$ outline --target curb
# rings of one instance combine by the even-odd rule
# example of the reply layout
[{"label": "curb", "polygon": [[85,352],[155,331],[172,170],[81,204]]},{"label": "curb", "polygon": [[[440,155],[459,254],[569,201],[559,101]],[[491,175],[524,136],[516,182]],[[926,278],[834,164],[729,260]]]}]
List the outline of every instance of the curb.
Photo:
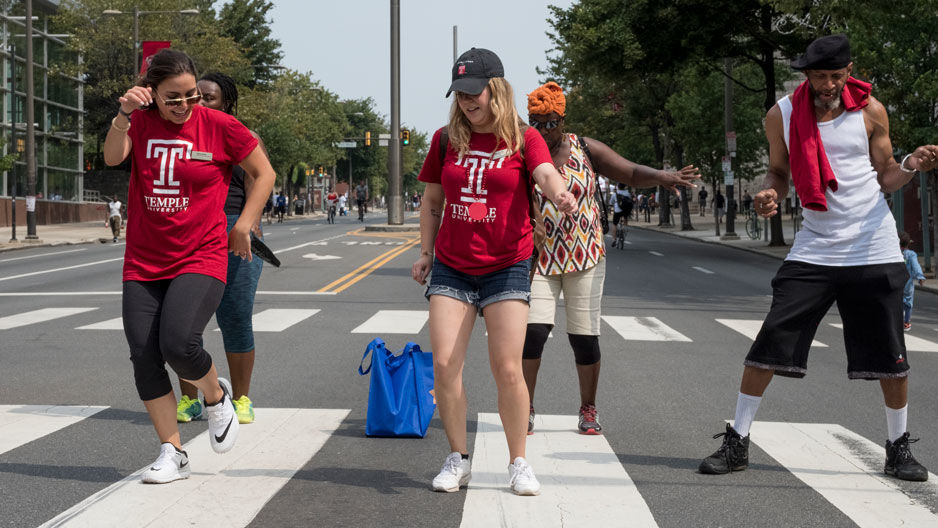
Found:
[{"label": "curb", "polygon": [[90,244],[100,241],[96,238],[94,239],[83,239],[79,241],[68,241],[29,243],[20,243],[6,247],[0,247],[0,253],[10,252],[33,248],[54,247]]}]

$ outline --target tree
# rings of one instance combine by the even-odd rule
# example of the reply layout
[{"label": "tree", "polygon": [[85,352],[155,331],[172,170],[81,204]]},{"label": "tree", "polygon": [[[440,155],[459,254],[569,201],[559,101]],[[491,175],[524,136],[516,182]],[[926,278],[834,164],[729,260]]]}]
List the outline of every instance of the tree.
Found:
[{"label": "tree", "polygon": [[[91,161],[95,168],[103,168],[100,151],[110,125],[110,121],[117,112],[118,98],[137,81],[137,73],[133,71],[132,17],[121,15],[110,16],[101,14],[107,9],[116,9],[126,13],[132,12],[135,2],[128,0],[64,0],[52,20],[53,32],[73,35],[66,40],[69,51],[82,54],[81,65],[71,58],[55,66],[54,70],[84,78],[84,132],[87,139],[85,146],[85,158]],[[210,0],[197,0],[200,15],[160,14],[139,16],[140,40],[172,40],[173,47],[188,53],[194,60],[199,71],[216,70],[223,71],[243,81],[249,71],[250,62],[241,53],[234,41],[219,34]],[[179,0],[152,0],[146,4],[147,10],[177,10],[192,7],[192,3]]]},{"label": "tree", "polygon": [[266,0],[232,0],[223,6],[220,13],[221,33],[237,42],[250,62],[253,72],[253,80],[247,84],[252,87],[256,85],[267,86],[276,77],[283,54],[280,48],[280,41],[271,37],[272,32],[267,14],[273,7],[273,3]]},{"label": "tree", "polygon": [[272,164],[278,175],[278,189],[282,187],[289,195],[300,181],[301,174],[297,169],[301,164],[333,166],[342,155],[334,145],[343,139],[348,126],[345,114],[336,94],[324,89],[310,74],[287,70],[273,82],[267,91],[245,88],[239,98],[239,117],[245,125],[258,133],[265,142]]}]

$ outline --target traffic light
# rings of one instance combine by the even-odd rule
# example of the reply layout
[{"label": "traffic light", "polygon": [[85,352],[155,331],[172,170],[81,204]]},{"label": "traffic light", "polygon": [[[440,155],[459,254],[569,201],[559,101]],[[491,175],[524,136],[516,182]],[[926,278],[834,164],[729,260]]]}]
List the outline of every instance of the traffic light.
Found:
[{"label": "traffic light", "polygon": [[323,166],[319,166],[318,169],[318,173],[321,177],[324,173],[324,169]]},{"label": "traffic light", "polygon": [[366,131],[365,134],[365,144],[366,146],[370,146],[371,144],[371,133],[370,131]]},{"label": "traffic light", "polygon": [[410,139],[410,131],[405,129],[401,131],[402,144],[406,147],[409,143]]}]

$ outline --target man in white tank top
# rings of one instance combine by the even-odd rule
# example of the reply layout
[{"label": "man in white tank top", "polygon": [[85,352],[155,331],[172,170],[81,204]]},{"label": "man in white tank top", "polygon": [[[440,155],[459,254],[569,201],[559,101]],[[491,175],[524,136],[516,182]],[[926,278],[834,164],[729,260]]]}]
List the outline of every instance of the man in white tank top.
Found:
[{"label": "man in white tank top", "polygon": [[765,125],[770,148],[769,163],[763,189],[753,199],[756,212],[765,218],[777,215],[779,196],[788,196],[790,176],[794,178],[799,197],[805,205],[803,228],[796,236],[792,249],[773,281],[772,307],[746,359],[733,426],[726,425],[721,448],[700,463],[699,472],[719,475],[748,468],[749,429],[764,392],[775,374],[799,378],[805,376],[808,352],[818,325],[835,301],[842,317],[849,379],[878,379],[885,399],[887,430],[885,473],[904,480],[925,481],[929,472],[911,456],[907,426],[908,361],[903,337],[901,295],[907,277],[894,222],[882,193],[900,190],[919,171],[930,171],[938,165],[938,145],[921,146],[897,163],[893,156],[885,106],[869,95],[870,86],[850,77],[853,65],[846,36],[836,34],[813,41],[803,56],[791,63],[793,68],[804,72],[806,80],[791,97],[782,98],[767,114]]}]

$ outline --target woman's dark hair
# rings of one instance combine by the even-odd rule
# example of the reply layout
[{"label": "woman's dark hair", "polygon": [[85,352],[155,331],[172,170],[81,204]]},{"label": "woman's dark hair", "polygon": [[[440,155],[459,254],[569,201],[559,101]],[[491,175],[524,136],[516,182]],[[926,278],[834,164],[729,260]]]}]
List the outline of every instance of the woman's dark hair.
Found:
[{"label": "woman's dark hair", "polygon": [[904,231],[899,233],[900,247],[902,248],[906,248],[910,245],[911,241],[911,236],[906,232]]},{"label": "woman's dark hair", "polygon": [[147,59],[148,66],[146,72],[140,79],[138,83],[140,86],[149,87],[154,89],[165,80],[183,74],[190,74],[198,78],[197,70],[193,61],[187,54],[177,50],[167,48],[159,51]]},{"label": "woman's dark hair", "polygon": [[233,115],[237,113],[238,93],[234,80],[229,76],[223,73],[217,72],[209,72],[202,76],[199,80],[212,82],[219,86],[223,100],[223,112]]}]

